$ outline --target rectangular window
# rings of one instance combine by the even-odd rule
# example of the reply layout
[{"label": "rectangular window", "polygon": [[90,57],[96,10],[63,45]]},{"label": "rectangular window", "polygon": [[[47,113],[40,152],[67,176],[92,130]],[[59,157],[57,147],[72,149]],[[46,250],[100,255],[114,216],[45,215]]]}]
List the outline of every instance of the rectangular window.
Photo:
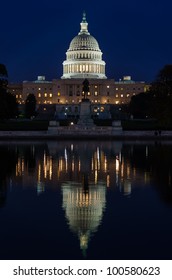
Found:
[{"label": "rectangular window", "polygon": [[98,94],[96,90],[94,94],[96,97]]},{"label": "rectangular window", "polygon": [[44,93],[44,97],[47,97],[47,93]]},{"label": "rectangular window", "polygon": [[41,93],[39,93],[38,95],[39,99],[41,97]]},{"label": "rectangular window", "polygon": [[60,92],[58,92],[57,95],[60,96]]},{"label": "rectangular window", "polygon": [[51,94],[50,92],[49,97],[52,98],[52,93]]}]

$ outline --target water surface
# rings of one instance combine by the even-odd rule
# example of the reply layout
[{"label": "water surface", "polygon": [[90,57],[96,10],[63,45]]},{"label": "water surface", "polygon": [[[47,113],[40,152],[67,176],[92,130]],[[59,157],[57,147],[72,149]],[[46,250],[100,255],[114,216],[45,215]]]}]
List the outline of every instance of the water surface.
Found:
[{"label": "water surface", "polygon": [[0,244],[0,259],[172,259],[172,142],[128,142],[68,141],[26,142],[0,142]]}]

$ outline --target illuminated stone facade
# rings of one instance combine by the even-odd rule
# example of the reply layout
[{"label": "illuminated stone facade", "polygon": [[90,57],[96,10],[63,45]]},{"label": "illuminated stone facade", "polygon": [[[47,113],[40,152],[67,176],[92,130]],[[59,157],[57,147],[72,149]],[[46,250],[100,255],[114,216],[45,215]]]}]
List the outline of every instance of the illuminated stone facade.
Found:
[{"label": "illuminated stone facade", "polygon": [[130,102],[131,97],[139,93],[147,91],[148,87],[144,81],[138,82],[133,81],[130,76],[126,76],[122,79],[118,81],[111,79],[107,79],[105,72],[105,63],[102,59],[102,54],[97,41],[88,31],[88,25],[85,14],[84,12],[81,24],[81,29],[77,36],[74,37],[71,42],[69,48],[66,53],[66,59],[63,63],[63,74],[61,79],[54,79],[51,81],[47,81],[44,76],[38,76],[38,79],[34,81],[25,81],[21,84],[9,84],[9,90],[15,94],[19,104],[24,104],[27,97],[30,93],[35,95],[38,105],[47,105],[56,104],[57,111],[61,111],[64,106],[72,107],[73,112],[81,101],[83,94],[82,83],[86,77],[89,81],[90,89],[88,93],[88,97],[93,105],[104,108],[103,110],[108,109],[108,105],[126,104]]}]

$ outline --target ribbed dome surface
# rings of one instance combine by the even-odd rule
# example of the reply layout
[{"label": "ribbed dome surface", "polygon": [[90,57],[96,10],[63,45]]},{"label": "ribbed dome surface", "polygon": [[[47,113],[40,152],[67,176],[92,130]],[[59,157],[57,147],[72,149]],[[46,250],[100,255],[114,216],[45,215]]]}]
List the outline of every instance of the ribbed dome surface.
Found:
[{"label": "ribbed dome surface", "polygon": [[70,44],[69,49],[68,51],[79,50],[89,50],[100,51],[98,43],[96,39],[91,35],[85,34],[80,34],[82,35],[78,35],[73,38]]}]

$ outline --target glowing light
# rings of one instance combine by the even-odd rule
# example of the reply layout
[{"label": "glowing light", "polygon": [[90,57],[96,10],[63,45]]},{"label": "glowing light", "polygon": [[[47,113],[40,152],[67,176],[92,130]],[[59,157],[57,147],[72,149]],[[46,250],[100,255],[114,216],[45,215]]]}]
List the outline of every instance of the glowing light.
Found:
[{"label": "glowing light", "polygon": [[116,172],[119,172],[119,159],[120,158],[116,157]]},{"label": "glowing light", "polygon": [[108,173],[107,178],[107,187],[111,186],[110,185],[110,175]]}]

